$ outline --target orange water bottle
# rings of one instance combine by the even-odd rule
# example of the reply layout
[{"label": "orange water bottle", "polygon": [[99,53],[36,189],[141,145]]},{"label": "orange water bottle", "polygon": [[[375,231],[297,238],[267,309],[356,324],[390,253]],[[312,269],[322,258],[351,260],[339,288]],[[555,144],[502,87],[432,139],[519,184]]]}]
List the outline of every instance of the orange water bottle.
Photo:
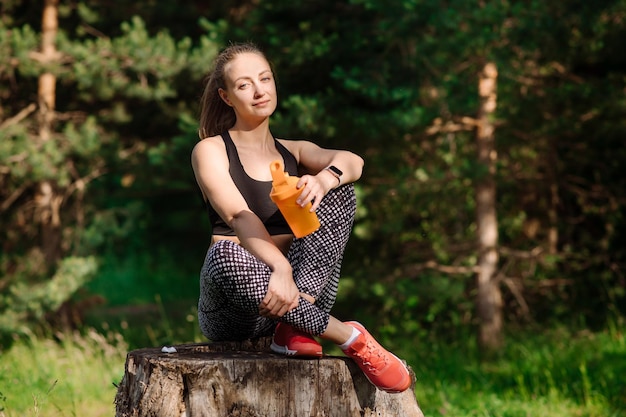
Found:
[{"label": "orange water bottle", "polygon": [[320,226],[319,220],[316,213],[310,211],[311,205],[309,201],[303,208],[295,202],[302,191],[295,186],[300,178],[290,176],[284,170],[282,161],[277,160],[270,163],[270,169],[272,177],[272,189],[270,193],[270,197],[277,206],[290,227],[296,238],[300,238],[316,231]]}]

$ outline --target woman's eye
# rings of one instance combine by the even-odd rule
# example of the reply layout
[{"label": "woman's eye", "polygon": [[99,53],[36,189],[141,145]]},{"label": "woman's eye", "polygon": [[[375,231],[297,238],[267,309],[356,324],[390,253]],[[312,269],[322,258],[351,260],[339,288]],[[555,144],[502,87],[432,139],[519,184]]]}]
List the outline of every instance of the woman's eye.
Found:
[{"label": "woman's eye", "polygon": [[244,84],[240,84],[238,88],[240,89],[244,89],[248,87],[249,84],[247,83],[242,83]]}]

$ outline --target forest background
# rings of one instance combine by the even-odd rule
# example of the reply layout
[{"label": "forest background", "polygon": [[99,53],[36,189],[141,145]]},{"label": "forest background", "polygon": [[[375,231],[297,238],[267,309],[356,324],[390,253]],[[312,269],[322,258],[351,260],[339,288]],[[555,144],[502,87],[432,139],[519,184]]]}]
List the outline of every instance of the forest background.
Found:
[{"label": "forest background", "polygon": [[210,225],[190,167],[190,152],[197,140],[198,101],[212,58],[230,42],[253,41],[265,51],[276,69],[280,99],[271,130],[279,138],[309,138],[324,147],[348,149],[365,157],[365,174],[357,185],[360,209],[346,255],[335,316],[363,321],[412,366],[418,375],[416,394],[427,416],[619,416],[626,415],[626,337],[623,330],[626,311],[626,175],[626,53],[626,0],[588,2],[381,0],[326,1],[226,0],[220,2],[3,0],[0,8],[0,415],[113,415],[112,401],[127,349],[201,340],[196,321],[199,270],[208,244]]}]

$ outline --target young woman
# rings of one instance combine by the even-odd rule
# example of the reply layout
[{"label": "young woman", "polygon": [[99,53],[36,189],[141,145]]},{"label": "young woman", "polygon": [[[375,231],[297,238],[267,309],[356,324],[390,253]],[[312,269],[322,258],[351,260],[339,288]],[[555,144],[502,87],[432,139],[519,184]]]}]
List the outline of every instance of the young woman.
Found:
[{"label": "young woman", "polygon": [[[199,321],[202,332],[210,341],[234,340],[273,335],[271,350],[288,355],[322,357],[322,347],[313,336],[329,340],[339,345],[346,355],[352,357],[373,384],[388,392],[402,392],[412,384],[409,373],[403,362],[379,345],[359,322],[342,322],[329,314],[335,300],[343,252],[350,234],[356,208],[353,182],[361,177],[363,159],[348,151],[324,149],[310,142],[275,139],[270,131],[269,120],[277,106],[277,91],[272,68],[263,53],[252,44],[236,44],[227,48],[218,56],[205,88],[201,102],[200,140],[192,152],[192,165],[198,185],[207,204],[213,235],[201,273],[199,308]],[[310,201],[320,220],[321,227],[310,235],[296,239],[276,206],[270,199],[271,181],[270,162],[282,159],[286,171],[292,176],[300,176],[297,186],[302,191],[297,202],[303,207]]]}]

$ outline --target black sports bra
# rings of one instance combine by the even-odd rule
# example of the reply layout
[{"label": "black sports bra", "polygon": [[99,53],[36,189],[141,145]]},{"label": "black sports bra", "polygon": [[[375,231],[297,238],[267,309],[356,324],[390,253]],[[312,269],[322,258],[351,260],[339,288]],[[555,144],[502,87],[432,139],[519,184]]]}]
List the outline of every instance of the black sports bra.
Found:
[{"label": "black sports bra", "polygon": [[[269,197],[272,186],[272,181],[258,181],[248,176],[239,158],[236,147],[228,131],[224,131],[221,135],[224,141],[229,162],[229,173],[235,184],[241,193],[252,212],[258,216],[265,226],[270,235],[292,234],[291,229],[273,201]],[[235,232],[217,213],[207,200],[207,207],[213,235],[236,236]],[[276,147],[283,159],[286,172],[293,176],[298,174],[297,160],[281,143],[274,139]]]}]

